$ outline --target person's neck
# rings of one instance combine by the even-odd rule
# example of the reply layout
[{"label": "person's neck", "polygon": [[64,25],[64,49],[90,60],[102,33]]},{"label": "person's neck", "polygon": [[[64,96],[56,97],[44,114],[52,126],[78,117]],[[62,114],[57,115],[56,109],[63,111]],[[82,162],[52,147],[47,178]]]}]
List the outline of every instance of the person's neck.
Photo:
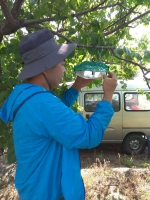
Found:
[{"label": "person's neck", "polygon": [[43,78],[43,76],[44,75],[41,74],[37,75],[33,77],[27,79],[26,82],[27,83],[38,85],[43,87],[49,90],[49,88],[47,84]]}]

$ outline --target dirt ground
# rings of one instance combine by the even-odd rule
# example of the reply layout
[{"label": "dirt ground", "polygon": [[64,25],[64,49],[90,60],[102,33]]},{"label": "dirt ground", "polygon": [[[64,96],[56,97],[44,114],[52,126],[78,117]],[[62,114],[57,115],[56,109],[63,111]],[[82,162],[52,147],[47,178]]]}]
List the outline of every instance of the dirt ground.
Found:
[{"label": "dirt ground", "polygon": [[[138,155],[134,155],[128,156],[123,154],[122,150],[121,145],[117,144],[102,144],[98,147],[93,149],[87,150],[79,150],[80,154],[81,162],[82,173],[86,172],[83,170],[91,169],[92,171],[92,166],[96,163],[109,163],[109,167],[116,169],[114,168],[121,170],[121,169],[126,167],[131,168],[145,168],[150,166],[150,158],[148,158],[148,150],[146,149],[142,154]],[[15,164],[9,165],[7,163],[5,154],[1,155],[0,156],[0,200],[19,200],[16,189],[14,187],[14,182]]]},{"label": "dirt ground", "polygon": [[142,168],[150,165],[150,159],[148,156],[148,148],[146,148],[144,152],[142,154],[138,154],[128,155],[124,154],[122,148],[121,144],[102,144],[97,147],[92,149],[86,150],[80,150],[81,164],[82,168],[87,168],[91,166],[95,163],[97,159],[102,163],[105,162],[109,162],[109,165],[111,168],[126,167]]}]

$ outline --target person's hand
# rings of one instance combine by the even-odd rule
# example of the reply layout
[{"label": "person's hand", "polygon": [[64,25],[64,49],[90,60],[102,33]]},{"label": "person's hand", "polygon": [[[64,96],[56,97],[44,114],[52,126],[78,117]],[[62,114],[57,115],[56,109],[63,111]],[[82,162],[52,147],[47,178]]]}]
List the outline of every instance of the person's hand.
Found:
[{"label": "person's hand", "polygon": [[73,85],[72,84],[72,88],[74,88],[79,91],[80,89],[81,91],[81,88],[85,87],[87,85],[91,82],[92,82],[93,79],[85,79],[81,77],[77,76],[75,81]]},{"label": "person's hand", "polygon": [[106,100],[110,102],[111,104],[112,100],[112,97],[115,89],[117,85],[117,78],[115,74],[110,72],[109,71],[108,76],[104,75],[103,76],[103,81],[102,86],[104,93],[103,100]]}]

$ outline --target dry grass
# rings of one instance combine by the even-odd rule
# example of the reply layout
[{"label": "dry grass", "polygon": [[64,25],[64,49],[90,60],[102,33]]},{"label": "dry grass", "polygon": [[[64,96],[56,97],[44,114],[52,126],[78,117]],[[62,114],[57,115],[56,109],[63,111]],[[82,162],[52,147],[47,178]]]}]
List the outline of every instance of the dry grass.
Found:
[{"label": "dry grass", "polygon": [[139,170],[134,169],[118,170],[120,169],[115,170],[110,167],[108,163],[104,163],[102,166],[102,164],[98,165],[92,166],[91,169],[83,170],[82,169],[82,174],[85,185],[86,191],[86,200],[149,200],[150,198],[150,168]]},{"label": "dry grass", "polygon": [[107,149],[95,149],[81,152],[82,176],[85,184],[86,192],[86,200],[150,200],[150,158],[147,157],[147,152],[145,152],[141,155],[132,155],[130,156],[124,155],[120,150],[118,154],[118,149],[115,151],[111,151],[107,152]]}]

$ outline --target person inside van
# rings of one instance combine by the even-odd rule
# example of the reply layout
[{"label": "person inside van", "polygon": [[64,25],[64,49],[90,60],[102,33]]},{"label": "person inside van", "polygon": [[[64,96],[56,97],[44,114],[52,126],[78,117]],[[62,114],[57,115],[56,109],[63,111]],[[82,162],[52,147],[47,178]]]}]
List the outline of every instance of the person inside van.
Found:
[{"label": "person inside van", "polygon": [[53,35],[49,29],[44,29],[28,34],[22,38],[19,45],[19,51],[22,56],[24,67],[17,80],[25,80],[25,82],[16,85],[4,104],[0,112],[0,116],[5,123],[12,121],[13,135],[14,145],[17,162],[15,178],[15,185],[18,191],[21,200],[58,200],[62,199],[69,200],[85,200],[85,191],[83,182],[80,171],[80,159],[78,149],[92,148],[98,146],[103,138],[106,129],[114,113],[111,103],[112,101],[112,96],[117,85],[117,78],[115,74],[110,72],[108,76],[104,75],[102,85],[104,92],[103,100],[98,103],[94,113],[86,121],[81,114],[74,112],[71,108],[72,104],[76,101],[80,89],[85,86],[91,81],[80,77],[77,77],[73,85],[63,95],[61,100],[54,94],[50,91],[55,87],[59,85],[66,70],[65,65],[65,59],[75,48],[77,44],[57,44],[54,39]]}]

